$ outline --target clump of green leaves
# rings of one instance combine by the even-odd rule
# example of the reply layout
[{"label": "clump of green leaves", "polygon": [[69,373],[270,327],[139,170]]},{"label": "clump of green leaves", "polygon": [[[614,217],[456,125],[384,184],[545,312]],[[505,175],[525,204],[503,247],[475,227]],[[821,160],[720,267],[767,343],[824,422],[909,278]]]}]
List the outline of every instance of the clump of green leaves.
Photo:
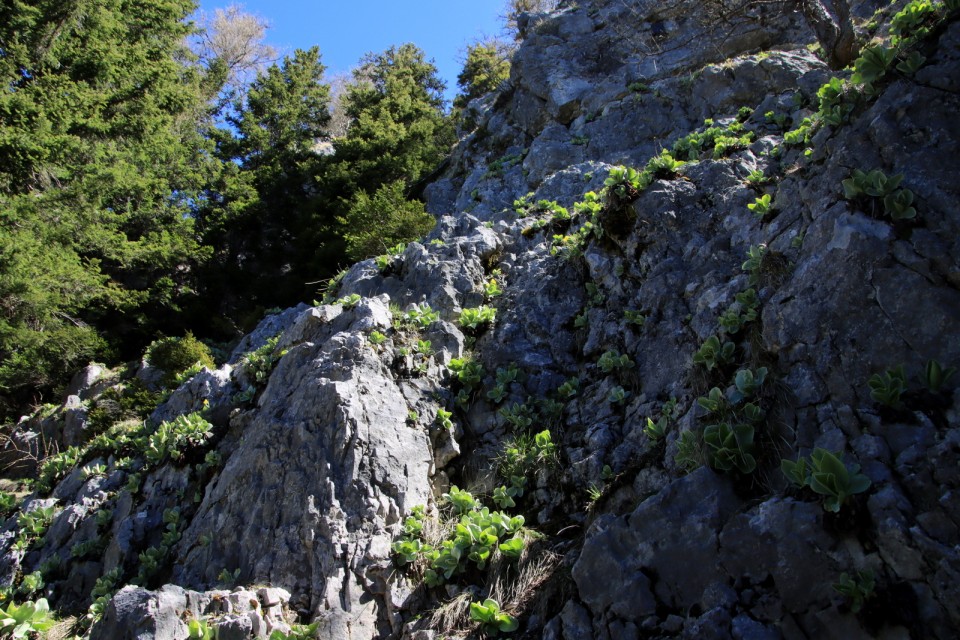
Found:
[{"label": "clump of green leaves", "polygon": [[499,603],[492,599],[488,598],[481,603],[476,601],[470,604],[470,613],[471,619],[480,623],[484,633],[492,635],[502,632],[506,633],[514,631],[519,627],[518,621],[513,617],[501,611]]},{"label": "clump of green leaves", "polygon": [[937,361],[932,359],[925,365],[924,376],[924,381],[929,390],[933,393],[939,393],[942,388],[957,371],[957,367],[951,367],[945,368]]},{"label": "clump of green leaves", "polygon": [[903,178],[902,173],[889,177],[877,168],[866,173],[856,168],[850,178],[842,181],[844,196],[849,200],[865,200],[872,197],[874,205],[878,200],[882,202],[883,209],[887,216],[896,221],[914,219],[917,213],[912,204],[915,197],[910,190],[898,188]]},{"label": "clump of green leaves", "polygon": [[750,474],[756,467],[756,461],[753,454],[755,429],[752,424],[746,423],[734,424],[722,423],[712,424],[704,428],[703,439],[706,448],[708,464],[715,469],[728,472],[735,469],[744,474]]},{"label": "clump of green leaves", "polygon": [[451,359],[449,366],[450,370],[456,374],[458,380],[465,388],[470,390],[474,389],[480,385],[483,375],[483,368],[482,364],[467,357],[457,359]]},{"label": "clump of green leaves", "polygon": [[719,323],[728,336],[736,335],[747,325],[756,320],[759,314],[759,301],[755,289],[750,288],[735,295],[735,302],[719,317]]},{"label": "clump of green leaves", "polygon": [[452,421],[452,412],[439,408],[437,409],[436,423],[443,428],[447,430],[451,430],[455,427]]},{"label": "clump of green leaves", "polygon": [[693,355],[693,363],[702,366],[709,371],[722,366],[731,362],[734,353],[735,347],[734,343],[730,341],[721,342],[719,338],[715,335],[711,335],[705,341],[698,351]]},{"label": "clump of green leaves", "polygon": [[773,210],[773,206],[771,202],[772,198],[771,194],[764,194],[757,198],[754,202],[747,205],[748,209],[753,212],[756,217],[761,219]]},{"label": "clump of green leaves", "polygon": [[407,311],[403,315],[402,319],[404,323],[423,329],[427,328],[432,324],[440,319],[439,313],[432,310],[429,304],[425,303],[421,305],[414,305]]},{"label": "clump of green leaves", "polygon": [[514,364],[504,368],[498,368],[496,374],[496,383],[494,387],[488,391],[486,395],[488,399],[495,403],[500,403],[508,396],[510,385],[518,380],[520,375],[520,369]]},{"label": "clump of green leaves", "polygon": [[835,454],[823,448],[815,448],[808,459],[800,458],[796,461],[782,460],[781,471],[798,488],[808,487],[816,493],[823,496],[823,505],[825,510],[836,513],[850,496],[866,491],[871,485],[869,478],[859,472],[860,466],[856,463],[846,466],[841,459],[842,453]]},{"label": "clump of green leaves", "polygon": [[149,463],[158,465],[168,458],[177,461],[182,459],[187,450],[204,445],[212,437],[213,425],[203,418],[199,411],[190,414],[177,416],[173,421],[161,423],[157,430],[147,438],[147,445],[144,451],[144,456]]},{"label": "clump of green leaves", "polygon": [[319,621],[306,625],[296,624],[292,625],[290,633],[285,633],[279,630],[274,630],[267,640],[311,640],[317,638],[317,633],[320,623]]},{"label": "clump of green leaves", "polygon": [[535,434],[521,433],[508,440],[504,445],[502,451],[497,460],[500,475],[505,478],[512,478],[522,476],[533,470],[552,465],[556,462],[557,449],[549,430],[544,430]]},{"label": "clump of green leaves", "polygon": [[668,150],[664,149],[660,154],[653,157],[649,160],[645,168],[644,173],[649,175],[653,179],[670,179],[676,177],[685,162],[681,160],[677,160]]},{"label": "clump of green leaves", "polygon": [[286,354],[286,349],[278,352],[276,348],[282,334],[277,334],[269,339],[260,347],[244,355],[241,361],[242,366],[248,375],[259,385],[265,383],[277,362]]},{"label": "clump of green leaves", "polygon": [[472,331],[476,331],[482,326],[492,324],[496,318],[496,308],[484,305],[474,308],[466,308],[462,310],[459,319],[461,326]]},{"label": "clump of green leaves", "polygon": [[672,157],[692,161],[700,160],[703,154],[707,154],[714,159],[719,159],[736,150],[746,148],[753,140],[754,134],[744,130],[743,122],[737,121],[732,122],[725,127],[715,126],[713,120],[707,119],[704,124],[706,128],[689,134],[677,140],[672,147]]},{"label": "clump of green leaves", "polygon": [[40,538],[44,534],[51,523],[56,512],[54,504],[46,507],[40,507],[27,511],[21,512],[17,518],[17,523],[20,530],[20,536],[30,540],[34,540]]},{"label": "clump of green leaves", "polygon": [[872,572],[868,571],[858,571],[856,576],[852,576],[845,572],[841,573],[838,582],[833,585],[834,590],[849,599],[850,611],[856,614],[860,612],[865,602],[873,596],[875,585],[875,580]]},{"label": "clump of green leaves", "polygon": [[676,452],[674,458],[674,463],[683,470],[688,473],[700,467],[703,463],[703,457],[701,451],[701,439],[700,434],[694,431],[685,431],[680,433],[676,441]]},{"label": "clump of green leaves", "polygon": [[19,605],[13,602],[9,603],[6,608],[0,608],[0,631],[6,637],[16,639],[32,638],[36,634],[42,634],[52,628],[58,621],[51,615],[48,603],[45,598],[41,598],[34,602],[29,601]]},{"label": "clump of green leaves", "polygon": [[608,350],[602,354],[597,363],[603,373],[608,374],[616,370],[633,368],[634,364],[631,358],[626,354],[620,354],[615,350]]},{"label": "clump of green leaves", "polygon": [[887,370],[882,374],[874,374],[868,381],[868,385],[870,389],[871,397],[874,401],[884,406],[895,407],[900,405],[900,399],[903,392],[906,391],[906,376],[903,365],[899,365],[897,368]]},{"label": "clump of green leaves", "polygon": [[747,254],[747,260],[742,263],[741,269],[749,274],[749,279],[752,286],[758,285],[760,281],[760,275],[763,263],[763,257],[766,251],[766,245],[760,244],[749,247]]},{"label": "clump of green leaves", "polygon": [[650,184],[649,176],[645,176],[633,168],[622,166],[612,167],[604,183],[604,194],[608,199],[613,198],[620,202],[629,202],[637,198],[642,190]]},{"label": "clump of green leaves", "polygon": [[644,327],[647,317],[640,311],[636,310],[626,309],[624,312],[624,319],[627,323],[632,324],[638,327]]},{"label": "clump of green leaves", "polygon": [[611,404],[622,404],[631,394],[622,387],[618,385],[611,388],[611,389],[607,397],[607,402]]}]

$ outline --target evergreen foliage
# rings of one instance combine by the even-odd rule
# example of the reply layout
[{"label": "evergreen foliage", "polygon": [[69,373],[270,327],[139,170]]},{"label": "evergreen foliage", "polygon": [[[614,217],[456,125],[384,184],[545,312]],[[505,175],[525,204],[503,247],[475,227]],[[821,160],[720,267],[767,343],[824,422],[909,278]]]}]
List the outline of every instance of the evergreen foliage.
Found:
[{"label": "evergreen foliage", "polygon": [[[330,90],[318,48],[299,50],[264,70],[261,65],[270,50],[261,43],[263,24],[235,10],[203,33],[188,22],[196,4],[189,0],[15,0],[0,7],[0,76],[8,90],[0,94],[0,419],[46,397],[89,360],[135,359],[157,335],[182,335],[190,328],[200,336],[226,340],[240,335],[268,308],[311,298],[310,284],[334,274],[343,264],[424,235],[434,223],[416,197],[423,179],[438,167],[454,139],[436,68],[415,45],[407,44],[366,56],[341,100],[349,124],[344,135],[330,143]],[[245,43],[257,47],[253,58],[237,58]],[[475,71],[471,86],[485,86],[485,72]],[[250,83],[237,78],[262,68]]]},{"label": "evergreen foliage", "polygon": [[8,404],[41,393],[91,357],[108,355],[106,334],[121,349],[153,332],[160,317],[169,322],[193,296],[193,266],[206,258],[188,211],[200,188],[217,172],[199,125],[205,118],[206,75],[190,64],[182,43],[191,28],[185,19],[194,7],[190,0],[17,0],[0,7],[0,76],[7,90],[0,94],[0,239],[0,390]]},{"label": "evergreen foliage", "polygon": [[461,93],[454,99],[454,107],[461,110],[472,100],[495,90],[505,81],[509,78],[510,68],[510,62],[507,47],[502,43],[493,39],[476,43],[468,47],[464,66],[457,78],[457,83]]}]

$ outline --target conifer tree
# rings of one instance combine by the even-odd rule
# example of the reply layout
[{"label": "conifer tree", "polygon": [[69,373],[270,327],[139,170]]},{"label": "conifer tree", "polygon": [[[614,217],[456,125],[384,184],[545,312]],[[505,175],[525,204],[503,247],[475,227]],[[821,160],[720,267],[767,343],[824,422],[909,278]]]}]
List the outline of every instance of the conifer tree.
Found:
[{"label": "conifer tree", "polygon": [[106,355],[106,333],[123,354],[135,349],[164,322],[168,322],[191,296],[193,265],[205,257],[188,214],[197,191],[216,171],[198,125],[206,115],[199,70],[189,67],[183,41],[191,28],[185,19],[195,7],[190,0],[13,0],[0,6],[0,108],[0,350],[0,392],[10,404],[41,393],[90,358]]},{"label": "conifer tree", "polygon": [[[415,239],[432,226],[431,218],[421,210],[396,201],[398,194],[412,189],[417,182],[436,168],[448,152],[453,140],[452,125],[444,112],[443,83],[438,77],[436,68],[415,45],[405,44],[365,58],[345,96],[346,112],[351,120],[346,136],[333,142],[335,151],[323,179],[327,194],[339,198],[341,234],[355,238],[350,243],[350,257],[354,259],[368,256],[376,244],[367,241],[380,230],[393,229],[380,245]],[[372,202],[384,205],[390,201],[397,204],[374,216],[369,215]],[[406,219],[410,224],[398,225],[394,217]]]},{"label": "conifer tree", "polygon": [[206,241],[217,249],[217,257],[204,275],[209,299],[226,301],[226,312],[240,312],[298,302],[305,294],[303,261],[312,258],[318,236],[312,228],[315,210],[319,205],[315,176],[320,157],[316,148],[327,139],[329,86],[323,82],[324,70],[318,47],[298,51],[261,72],[227,118],[232,129],[217,131],[218,151],[227,168],[222,179],[210,189],[206,206],[199,213]]}]

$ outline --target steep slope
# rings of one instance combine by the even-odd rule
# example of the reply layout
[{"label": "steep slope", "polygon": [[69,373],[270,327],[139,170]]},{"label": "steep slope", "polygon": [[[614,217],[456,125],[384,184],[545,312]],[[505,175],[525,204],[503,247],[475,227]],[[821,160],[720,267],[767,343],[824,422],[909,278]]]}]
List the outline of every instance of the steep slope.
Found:
[{"label": "steep slope", "polygon": [[[187,638],[189,618],[205,619],[226,638],[262,637],[295,621],[314,622],[322,638],[451,637],[519,627],[514,636],[555,638],[714,637],[953,637],[960,623],[957,607],[960,564],[960,428],[950,364],[959,362],[958,127],[958,8],[923,4],[915,21],[885,5],[868,27],[887,37],[889,23],[910,28],[878,68],[875,48],[838,79],[805,48],[811,36],[795,15],[743,15],[722,30],[686,5],[609,0],[528,18],[507,88],[470,106],[475,129],[458,147],[445,174],[426,190],[439,225],[422,243],[355,265],[336,280],[323,303],[270,315],[219,370],[196,374],[153,413],[150,427],[114,425],[106,441],[85,438],[85,420],[105,390],[91,375],[62,408],[21,425],[83,448],[41,471],[58,502],[43,540],[24,535],[28,519],[9,517],[2,534],[3,572],[12,586],[42,567],[47,592],[65,608],[84,609],[90,598],[138,581],[97,604],[93,638]],[[26,513],[53,503],[37,493],[20,508]],[[862,21],[880,5],[854,5]]]}]

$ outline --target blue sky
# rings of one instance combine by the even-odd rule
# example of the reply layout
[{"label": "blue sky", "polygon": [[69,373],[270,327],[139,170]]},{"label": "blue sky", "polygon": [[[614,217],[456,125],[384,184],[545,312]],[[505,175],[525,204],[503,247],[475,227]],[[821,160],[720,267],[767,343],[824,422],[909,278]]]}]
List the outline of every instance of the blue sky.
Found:
[{"label": "blue sky", "polygon": [[468,44],[482,37],[500,35],[503,21],[498,17],[504,12],[505,0],[357,0],[351,1],[315,0],[251,0],[241,1],[219,0],[199,0],[200,8],[208,12],[234,4],[242,5],[245,11],[264,17],[271,26],[267,33],[267,42],[282,52],[318,45],[329,74],[348,72],[368,52],[382,52],[391,46],[411,42],[420,47],[434,62],[447,85],[447,99],[452,99],[456,89],[456,78],[462,67],[463,52]]}]

